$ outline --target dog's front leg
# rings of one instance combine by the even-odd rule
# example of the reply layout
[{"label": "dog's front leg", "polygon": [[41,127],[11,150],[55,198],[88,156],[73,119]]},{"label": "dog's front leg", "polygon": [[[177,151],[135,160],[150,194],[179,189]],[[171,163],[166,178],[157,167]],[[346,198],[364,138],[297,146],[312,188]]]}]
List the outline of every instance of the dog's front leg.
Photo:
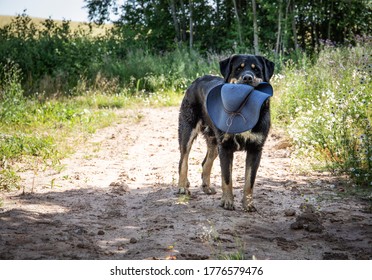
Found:
[{"label": "dog's front leg", "polygon": [[223,192],[220,206],[228,210],[234,210],[234,199],[232,189],[232,174],[233,156],[233,152],[235,152],[231,149],[225,148],[222,146],[219,147],[219,154],[221,167],[222,181],[222,190]]},{"label": "dog's front leg", "polygon": [[243,209],[248,212],[252,212],[256,211],[256,209],[253,204],[253,187],[254,185],[257,172],[260,162],[262,152],[260,151],[250,152],[252,151],[247,151],[246,161],[245,178],[245,182],[244,187],[242,205],[243,203]]},{"label": "dog's front leg", "polygon": [[216,194],[216,190],[210,186],[210,179],[213,163],[218,154],[217,148],[217,144],[213,142],[215,140],[211,139],[207,144],[208,146],[208,150],[202,165],[203,170],[202,171],[202,188],[204,192],[205,193],[209,195],[214,194]]}]

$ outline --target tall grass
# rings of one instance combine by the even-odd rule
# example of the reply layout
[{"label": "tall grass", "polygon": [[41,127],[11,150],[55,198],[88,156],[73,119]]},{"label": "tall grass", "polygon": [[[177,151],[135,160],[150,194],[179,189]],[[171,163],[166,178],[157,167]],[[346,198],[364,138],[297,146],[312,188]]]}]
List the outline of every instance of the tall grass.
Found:
[{"label": "tall grass", "polygon": [[317,159],[325,163],[325,167],[331,171],[348,174],[357,185],[372,186],[372,149],[371,145],[372,135],[371,124],[372,118],[371,114],[372,84],[371,80],[372,66],[371,58],[372,50],[372,41],[362,42],[357,46],[349,48],[340,48],[326,47],[320,52],[315,64],[299,68],[291,65],[273,79],[277,89],[277,94],[274,100],[274,119],[277,124],[286,124],[288,132],[294,142],[294,150],[296,155],[305,159]]}]

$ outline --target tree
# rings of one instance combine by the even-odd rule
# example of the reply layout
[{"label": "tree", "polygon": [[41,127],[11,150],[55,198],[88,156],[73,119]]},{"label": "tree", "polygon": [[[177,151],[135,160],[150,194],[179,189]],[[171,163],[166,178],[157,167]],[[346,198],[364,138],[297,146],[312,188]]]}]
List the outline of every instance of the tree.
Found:
[{"label": "tree", "polygon": [[237,24],[238,36],[240,45],[241,44],[243,43],[242,36],[241,28],[241,24],[240,22],[238,10],[236,0],[233,0],[235,15]]},{"label": "tree", "polygon": [[238,50],[245,50],[253,45],[254,53],[267,52],[274,50],[276,54],[290,55],[291,51],[300,49],[311,53],[317,50],[322,42],[331,42],[337,44],[355,43],[355,35],[370,35],[372,31],[372,2],[367,0],[224,0],[126,0],[120,5],[114,0],[85,0],[91,20],[101,24],[109,21],[111,13],[121,16],[115,23],[115,32],[122,32],[122,37],[129,47],[144,47],[156,51],[164,51],[184,45],[202,52],[211,51],[219,52],[234,49],[234,42],[238,41],[239,46]]},{"label": "tree", "polygon": [[178,21],[177,16],[176,9],[175,0],[169,0],[172,16],[174,28],[175,28],[175,39],[177,42],[178,44],[181,40],[181,36],[180,32],[179,19]]},{"label": "tree", "polygon": [[254,41],[254,51],[257,56],[259,54],[259,50],[258,33],[257,16],[257,9],[256,0],[252,0],[252,5],[253,19],[253,23]]},{"label": "tree", "polygon": [[193,47],[193,28],[194,24],[193,17],[193,1],[191,0],[189,0],[189,20],[190,18],[189,22],[190,30],[189,41],[189,45],[190,51]]},{"label": "tree", "polygon": [[278,55],[280,51],[280,42],[281,38],[282,20],[282,0],[279,1],[278,18],[278,24],[277,39],[276,43],[275,54]]}]

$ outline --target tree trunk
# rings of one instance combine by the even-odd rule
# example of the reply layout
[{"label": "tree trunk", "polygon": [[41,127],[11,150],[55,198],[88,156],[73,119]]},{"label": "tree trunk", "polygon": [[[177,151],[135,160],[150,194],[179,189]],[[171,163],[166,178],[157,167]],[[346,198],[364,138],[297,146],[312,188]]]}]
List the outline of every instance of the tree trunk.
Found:
[{"label": "tree trunk", "polygon": [[254,51],[257,56],[259,54],[259,50],[258,33],[257,17],[256,6],[256,1],[254,0],[252,0],[252,6],[253,18],[253,22],[254,40]]},{"label": "tree trunk", "polygon": [[216,0],[216,8],[217,22],[218,27],[220,24],[220,0]]},{"label": "tree trunk", "polygon": [[333,17],[333,1],[331,1],[330,13],[329,17],[328,26],[327,35],[327,39],[331,40],[331,25]]},{"label": "tree trunk", "polygon": [[293,0],[291,7],[292,19],[292,28],[294,43],[295,48],[296,52],[297,52],[299,48],[298,41],[297,35],[298,37],[296,25],[295,8],[294,7],[295,5]]},{"label": "tree trunk", "polygon": [[174,0],[170,0],[170,6],[173,20],[173,24],[175,29],[175,35],[176,33],[175,39],[177,42],[178,45],[181,40],[180,35],[180,31],[179,24],[177,19],[176,10],[175,2]]},{"label": "tree trunk", "polygon": [[181,20],[181,39],[184,43],[185,42],[187,41],[187,37],[186,30],[187,30],[186,23],[186,17],[184,1],[182,0],[180,0],[181,8],[181,15],[182,13]]},{"label": "tree trunk", "polygon": [[193,46],[193,24],[194,26],[193,19],[193,1],[191,0],[189,2],[190,18],[190,29],[189,46],[190,50],[192,50]]},{"label": "tree trunk", "polygon": [[239,40],[240,45],[242,45],[242,36],[241,27],[238,11],[236,0],[233,0],[234,9],[237,23],[237,28]]},{"label": "tree trunk", "polygon": [[282,0],[280,0],[279,5],[278,23],[278,29],[276,45],[275,51],[275,55],[278,56],[280,51],[280,47],[281,33],[281,29],[282,23],[281,25],[282,19]]}]

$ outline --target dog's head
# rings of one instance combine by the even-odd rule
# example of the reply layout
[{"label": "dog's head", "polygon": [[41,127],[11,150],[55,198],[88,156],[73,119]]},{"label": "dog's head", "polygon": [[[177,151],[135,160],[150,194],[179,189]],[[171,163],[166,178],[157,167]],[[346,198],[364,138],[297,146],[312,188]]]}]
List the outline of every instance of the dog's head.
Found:
[{"label": "dog's head", "polygon": [[261,56],[249,55],[234,55],[224,60],[220,61],[220,71],[224,78],[226,83],[236,83],[247,84],[255,87],[261,82],[269,82],[274,72],[274,63]]}]

